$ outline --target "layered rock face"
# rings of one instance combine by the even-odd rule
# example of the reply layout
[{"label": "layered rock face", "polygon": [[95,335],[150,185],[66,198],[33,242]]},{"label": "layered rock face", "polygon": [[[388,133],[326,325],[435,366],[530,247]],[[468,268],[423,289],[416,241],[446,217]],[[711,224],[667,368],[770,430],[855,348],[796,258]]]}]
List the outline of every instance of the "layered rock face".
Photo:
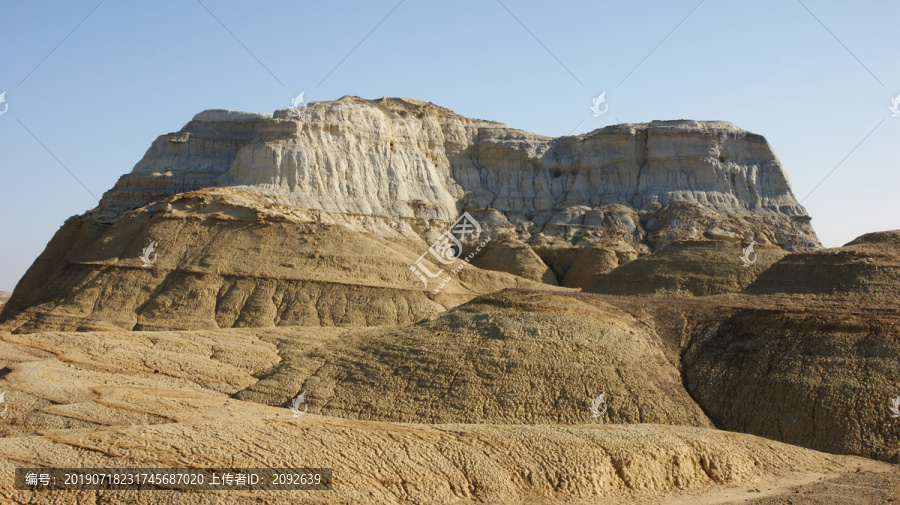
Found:
[{"label": "layered rock face", "polygon": [[[137,328],[178,329],[297,324],[350,325],[399,324],[435,314],[479,294],[535,282],[566,287],[604,290],[602,274],[673,242],[691,240],[757,243],[787,250],[808,250],[819,245],[805,212],[792,195],[786,175],[764,138],[723,122],[674,121],[614,126],[575,137],[549,138],[490,122],[466,118],[434,105],[407,99],[365,100],[349,97],[272,115],[223,111],[201,112],[179,132],[159,137],[136,167],[105,194],[98,207],[67,222],[23,279],[1,315],[3,327],[11,330]],[[433,273],[443,268],[427,251],[465,211],[477,220],[489,242],[451,286],[438,292],[413,267],[421,256]],[[159,263],[144,269],[137,259],[150,242],[158,245]],[[747,284],[728,281],[698,294],[733,291]],[[468,255],[477,241],[462,241]]]},{"label": "layered rock face", "polygon": [[751,294],[787,297],[808,297],[812,295],[821,300],[833,304],[850,304],[893,309],[900,296],[900,230],[865,234],[839,248],[793,254],[774,264],[747,287],[746,292]]},{"label": "layered rock face", "polygon": [[[583,135],[554,139],[514,129],[498,123],[465,118],[440,107],[409,99],[365,100],[349,96],[334,102],[313,103],[300,110],[277,111],[273,116],[225,111],[207,111],[199,114],[179,132],[159,137],[140,163],[105,195],[94,215],[106,220],[171,194],[215,186],[249,189],[276,203],[337,214],[346,226],[388,238],[424,238],[428,243],[463,211],[480,212],[495,234],[526,243],[551,265],[557,249],[622,246],[641,254],[677,239],[743,239],[776,244],[787,250],[805,250],[819,246],[806,213],[793,196],[785,173],[765,139],[725,122],[667,121],[609,127]],[[679,221],[687,206],[705,215]],[[568,269],[569,261],[556,269]]]},{"label": "layered rock face", "polygon": [[[365,326],[408,323],[443,311],[477,295],[509,287],[534,287],[540,284],[505,273],[485,271],[472,267],[463,270],[437,294],[433,294],[408,270],[428,246],[423,242],[392,242],[371,234],[353,232],[304,211],[260,201],[257,193],[225,190],[208,190],[177,195],[144,207],[110,223],[75,218],[68,221],[22,279],[5,313],[5,327],[20,333],[49,329],[84,331],[118,329],[155,330],[302,325],[323,326]],[[153,264],[146,267],[141,258],[143,249],[154,243]],[[429,270],[436,271],[443,266],[427,262]]]},{"label": "layered rock face", "polygon": [[749,432],[791,443],[836,453],[856,454],[900,463],[900,433],[890,408],[895,398],[900,397],[900,333],[898,268],[900,264],[900,231],[868,233],[839,248],[787,255],[767,269],[744,292],[721,297],[724,303],[733,307],[698,326],[682,356],[686,385],[711,419],[724,428]]},{"label": "layered rock face", "polygon": [[742,309],[696,334],[684,356],[686,385],[705,412],[723,428],[751,433],[785,442],[839,454],[856,454],[898,463],[900,459],[900,438],[889,408],[900,392],[897,385],[900,369],[897,358],[900,353],[900,321],[843,313],[834,314],[826,311]]}]

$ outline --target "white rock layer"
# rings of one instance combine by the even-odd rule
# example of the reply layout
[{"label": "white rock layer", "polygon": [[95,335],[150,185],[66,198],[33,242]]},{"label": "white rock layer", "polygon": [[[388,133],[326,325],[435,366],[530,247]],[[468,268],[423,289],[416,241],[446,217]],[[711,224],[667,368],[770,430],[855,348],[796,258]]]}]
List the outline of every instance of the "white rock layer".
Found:
[{"label": "white rock layer", "polygon": [[[302,109],[276,111],[274,115],[214,110],[198,114],[181,131],[159,137],[131,173],[122,177],[92,214],[107,220],[171,194],[215,186],[255,190],[271,201],[324,212],[330,220],[380,235],[431,238],[466,209],[486,219],[487,208],[496,211],[494,228],[536,247],[547,242],[589,246],[617,234],[633,245],[644,243],[654,248],[676,238],[755,239],[791,249],[810,249],[819,245],[806,214],[793,195],[785,172],[766,140],[726,122],[681,120],[611,126],[578,136],[551,138],[514,129],[498,123],[467,118],[431,104],[408,99],[367,100],[348,96],[336,101],[312,103]],[[694,204],[715,218],[700,225],[672,220],[660,222],[659,210],[673,204]],[[681,233],[649,233],[658,228],[679,229]]]}]

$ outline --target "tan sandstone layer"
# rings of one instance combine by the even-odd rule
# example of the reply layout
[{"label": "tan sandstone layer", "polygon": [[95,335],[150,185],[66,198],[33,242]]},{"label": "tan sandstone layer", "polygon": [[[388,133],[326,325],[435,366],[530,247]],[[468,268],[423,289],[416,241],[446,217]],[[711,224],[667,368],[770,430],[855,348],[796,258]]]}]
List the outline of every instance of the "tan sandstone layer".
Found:
[{"label": "tan sandstone layer", "polygon": [[[317,213],[260,201],[257,194],[227,190],[205,190],[175,196],[131,212],[110,224],[93,219],[69,219],[23,278],[4,312],[3,328],[22,333],[50,329],[73,330],[144,329],[198,329],[294,325],[359,326],[408,323],[442,311],[480,294],[510,287],[538,286],[533,282],[505,273],[466,267],[435,295],[435,285],[424,286],[409,269],[429,246],[421,241],[390,241],[368,233],[352,231]],[[154,242],[156,261],[147,267],[141,259],[142,249]],[[445,266],[426,256],[425,263],[433,273]]]},{"label": "tan sandstone layer", "polygon": [[[425,422],[545,423],[577,423],[586,421],[588,400],[605,391],[610,404],[604,420],[616,423],[650,422],[707,426],[710,420],[717,425],[818,449],[897,461],[900,442],[887,407],[896,394],[898,314],[894,306],[821,304],[804,296],[735,294],[677,300],[663,297],[644,298],[515,290],[483,296],[440,315],[402,326],[353,330],[315,346],[296,344],[295,339],[267,336],[269,369],[250,372],[245,387],[230,392],[234,397],[270,405],[283,405],[302,390],[308,393],[311,412],[373,420]],[[9,335],[8,340],[62,350],[85,339],[77,334],[47,334]],[[860,275],[893,259],[859,256]],[[878,251],[883,250],[875,236],[866,241]],[[849,300],[856,299],[853,290],[843,293]],[[133,360],[147,352],[142,345]],[[834,252],[822,251],[821,256],[828,259]],[[889,242],[893,234],[880,235]],[[192,370],[185,363],[177,369]],[[153,338],[139,333],[134,338]]]},{"label": "tan sandstone layer", "polygon": [[[114,332],[1,335],[9,412],[2,426],[6,435],[0,440],[0,496],[12,503],[156,502],[175,499],[180,503],[214,503],[226,498],[233,503],[361,503],[592,503],[599,499],[627,503],[667,503],[676,497],[733,496],[738,489],[769,488],[847,474],[861,467],[881,474],[891,468],[850,457],[828,455],[751,436],[696,427],[652,424],[611,425],[589,424],[414,424],[356,420],[316,414],[317,404],[298,419],[287,409],[239,399],[234,396],[282,364],[285,340],[298,352],[327,346],[358,330],[317,328],[241,329],[189,332]],[[175,492],[94,491],[34,493],[12,490],[11,474],[15,466],[154,467],[333,467],[334,490],[326,492]],[[298,374],[304,374],[303,362],[292,364]],[[539,349],[531,349],[532,360],[543,356]],[[322,390],[310,387],[311,401]],[[376,398],[361,396],[357,406]],[[344,414],[355,418],[352,408],[343,408]]]}]

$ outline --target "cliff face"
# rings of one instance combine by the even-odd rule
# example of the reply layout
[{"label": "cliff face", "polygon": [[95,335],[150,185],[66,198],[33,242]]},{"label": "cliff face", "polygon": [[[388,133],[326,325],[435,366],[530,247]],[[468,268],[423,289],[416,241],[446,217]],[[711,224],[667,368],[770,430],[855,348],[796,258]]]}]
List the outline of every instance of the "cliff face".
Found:
[{"label": "cliff face", "polygon": [[[365,100],[347,97],[270,115],[219,110],[200,113],[180,131],[159,137],[131,173],[124,175],[93,210],[67,221],[20,283],[2,315],[3,327],[16,330],[133,328],[182,329],[240,326],[401,324],[429,316],[483,293],[535,284],[579,288],[594,286],[606,272],[676,241],[727,241],[733,250],[752,240],[779,250],[811,250],[819,245],[805,212],[793,196],[784,171],[764,138],[723,122],[671,121],[609,127],[579,136],[550,138],[514,129],[498,123],[467,118],[431,104],[408,99]],[[437,292],[411,267],[464,211],[481,223],[483,250],[464,240],[465,254],[478,253],[454,281]],[[161,260],[148,269],[138,261],[142,248],[154,242]],[[422,263],[432,273],[444,267],[427,254]],[[727,292],[742,284],[731,282],[705,292]]]},{"label": "cliff face", "polygon": [[[347,96],[335,102],[313,103],[297,111],[278,111],[273,115],[220,111],[201,112],[179,132],[159,137],[136,167],[105,194],[95,215],[108,220],[167,195],[214,186],[249,189],[276,203],[340,214],[347,225],[386,237],[420,238],[424,232],[441,230],[464,211],[495,210],[493,227],[529,244],[562,246],[603,244],[603,232],[617,235],[639,251],[642,244],[654,249],[674,239],[731,238],[778,244],[787,250],[805,250],[819,246],[805,211],[792,195],[788,178],[765,139],[725,122],[670,121],[612,126],[580,136],[551,138],[513,129],[498,123],[466,118],[431,104],[408,99],[365,100]],[[700,205],[712,218],[709,223],[660,222],[660,209],[676,203]]]}]

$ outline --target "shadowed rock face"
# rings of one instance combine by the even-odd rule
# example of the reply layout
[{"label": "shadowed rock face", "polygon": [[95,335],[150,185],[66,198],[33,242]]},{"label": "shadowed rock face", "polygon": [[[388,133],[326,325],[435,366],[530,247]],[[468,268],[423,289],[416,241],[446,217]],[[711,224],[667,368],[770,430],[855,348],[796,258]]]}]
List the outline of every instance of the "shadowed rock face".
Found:
[{"label": "shadowed rock face", "polygon": [[744,431],[824,451],[860,455],[900,463],[900,437],[889,408],[900,392],[900,325],[898,268],[900,264],[899,231],[866,234],[839,248],[788,254],[761,274],[742,294],[722,297],[741,308],[723,314],[698,328],[682,357],[688,390],[714,422],[727,429]]},{"label": "shadowed rock face", "polygon": [[900,463],[900,438],[888,408],[893,398],[900,395],[897,386],[900,368],[897,357],[900,353],[900,321],[840,313],[797,311],[777,312],[744,309],[696,335],[683,357],[687,387],[706,413],[724,429],[747,432],[789,443],[838,454],[855,454]]},{"label": "shadowed rock face", "polygon": [[601,269],[585,272],[584,291],[621,295],[647,295],[677,297],[702,296],[737,292],[747,287],[763,272],[788,253],[775,246],[754,244],[754,256],[749,256],[753,263],[746,267],[740,259],[743,253],[742,244],[720,241],[679,241],[666,246],[655,253],[638,258],[604,274]]}]

